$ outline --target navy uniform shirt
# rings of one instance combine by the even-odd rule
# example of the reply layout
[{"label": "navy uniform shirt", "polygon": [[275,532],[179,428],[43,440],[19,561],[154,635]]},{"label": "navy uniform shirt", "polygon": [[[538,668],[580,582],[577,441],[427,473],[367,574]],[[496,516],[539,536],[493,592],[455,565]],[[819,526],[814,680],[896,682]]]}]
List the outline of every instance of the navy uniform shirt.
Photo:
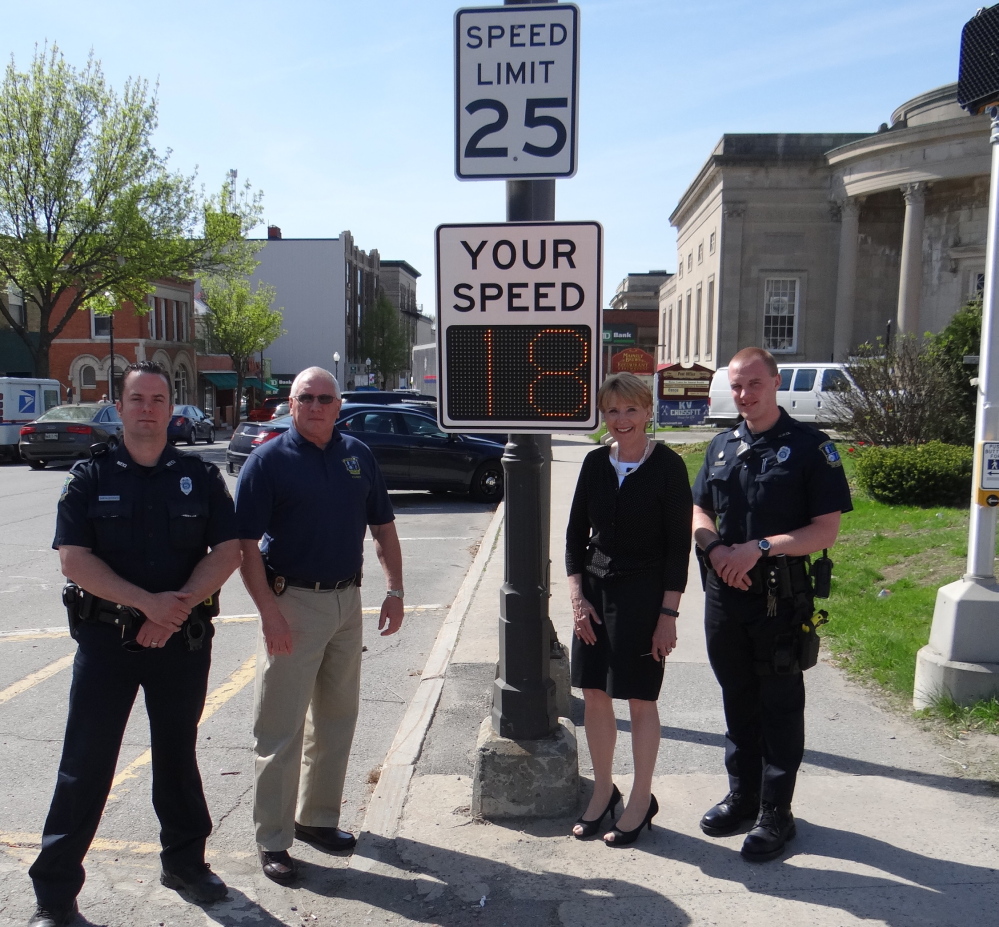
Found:
[{"label": "navy uniform shirt", "polygon": [[335,431],[325,450],[302,437],[293,426],[288,431],[258,448],[242,467],[236,493],[236,508],[240,538],[262,540],[261,550],[268,565],[280,575],[310,582],[335,583],[359,573],[363,562],[363,542],[367,525],[382,525],[395,519],[382,474],[370,449],[356,438]]},{"label": "navy uniform shirt", "polygon": [[793,531],[809,524],[814,517],[853,510],[849,490],[838,452],[829,437],[809,424],[798,422],[782,409],[775,427],[754,436],[744,422],[716,436],[709,445],[704,464],[694,484],[693,496],[695,505],[718,515],[718,535],[728,545]]},{"label": "navy uniform shirt", "polygon": [[195,455],[183,454],[167,444],[154,468],[136,465],[123,445],[72,467],[58,505],[54,549],[64,545],[87,547],[120,577],[152,593],[178,590],[184,585],[209,548],[238,537],[232,500],[218,467]]}]

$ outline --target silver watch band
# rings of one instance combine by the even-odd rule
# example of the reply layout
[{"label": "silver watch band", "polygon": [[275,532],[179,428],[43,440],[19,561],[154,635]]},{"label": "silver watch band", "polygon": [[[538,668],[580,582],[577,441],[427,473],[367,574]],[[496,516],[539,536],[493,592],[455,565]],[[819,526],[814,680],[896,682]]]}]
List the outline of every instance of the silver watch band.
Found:
[{"label": "silver watch band", "polygon": [[400,599],[404,599],[404,589],[391,589],[386,591],[386,597],[396,597]]}]

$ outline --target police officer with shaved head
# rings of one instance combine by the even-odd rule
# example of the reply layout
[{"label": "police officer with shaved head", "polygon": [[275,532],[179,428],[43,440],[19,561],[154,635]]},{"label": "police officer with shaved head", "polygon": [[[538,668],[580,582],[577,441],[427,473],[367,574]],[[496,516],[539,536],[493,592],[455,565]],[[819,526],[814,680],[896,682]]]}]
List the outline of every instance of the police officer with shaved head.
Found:
[{"label": "police officer with shaved head", "polygon": [[797,772],[803,757],[805,689],[802,672],[817,658],[815,595],[826,595],[830,562],[824,554],[812,564],[809,557],[834,545],[843,513],[853,508],[837,449],[827,435],[790,417],[776,402],[781,379],[772,354],[754,346],[737,352],[728,365],[729,386],[743,422],[713,438],[694,486],[694,537],[705,573],[706,608],[705,621],[708,656],[722,692],[727,729],[725,738],[729,793],[703,816],[699,826],[710,836],[726,836],[754,821],[740,852],[748,861],[765,861],[778,857],[796,832],[791,807]]},{"label": "police officer with shaved head", "polygon": [[168,444],[167,428],[173,410],[173,387],[166,369],[145,360],[125,368],[118,408],[124,426],[121,446],[97,448],[92,459],[73,467],[59,502],[54,547],[58,549],[62,570],[71,582],[63,593],[77,645],[65,738],[54,797],[43,830],[41,852],[29,871],[39,905],[28,927],[62,927],[76,918],[78,894],[84,883],[83,860],[97,830],[112,783],[124,732],[138,689],[143,689],[150,730],[153,805],[160,822],[162,884],[183,890],[202,903],[224,899],[228,888],[205,862],[205,845],[212,826],[195,755],[198,725],[205,703],[211,657],[212,618],[218,611],[218,591],[239,564],[240,550],[232,501],[218,468],[194,455],[181,453]]}]

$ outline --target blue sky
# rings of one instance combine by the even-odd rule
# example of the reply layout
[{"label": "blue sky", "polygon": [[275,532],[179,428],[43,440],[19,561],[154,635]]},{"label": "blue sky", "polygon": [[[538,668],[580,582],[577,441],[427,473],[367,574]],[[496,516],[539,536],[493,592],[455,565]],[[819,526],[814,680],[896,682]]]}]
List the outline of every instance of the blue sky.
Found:
[{"label": "blue sky", "polygon": [[[417,297],[428,312],[434,311],[434,229],[439,223],[500,222],[505,216],[503,181],[458,182],[453,175],[453,15],[459,5],[435,0],[198,0],[157,4],[115,0],[30,0],[6,11],[0,48],[26,66],[36,43],[56,41],[71,62],[82,65],[91,48],[117,88],[131,75],[159,83],[160,120],[156,144],[172,150],[171,165],[216,189],[230,167],[265,192],[265,220],[281,227],[285,237],[333,237],[350,228],[359,247],[408,262],[423,273]],[[977,3],[948,0],[829,0],[818,2],[708,0],[578,0],[581,16],[579,169],[575,178],[557,182],[557,219],[601,221],[605,230],[604,305],[626,272],[675,268],[675,235],[667,217],[724,132],[875,131],[903,101],[957,79],[961,26],[976,13]]]}]

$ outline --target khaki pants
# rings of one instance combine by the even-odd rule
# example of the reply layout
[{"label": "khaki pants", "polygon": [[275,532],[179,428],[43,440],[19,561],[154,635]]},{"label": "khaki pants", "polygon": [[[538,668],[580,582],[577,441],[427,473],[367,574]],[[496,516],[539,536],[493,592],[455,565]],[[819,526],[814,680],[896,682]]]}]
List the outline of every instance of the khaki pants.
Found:
[{"label": "khaki pants", "polygon": [[292,631],[293,649],[291,654],[268,655],[262,632],[258,633],[255,691],[255,738],[254,819],[257,845],[268,851],[286,850],[293,845],[295,821],[308,826],[338,827],[344,780],[358,712],[362,640],[362,616],[360,590],[354,585],[339,591],[315,592],[290,587],[277,602]]}]

